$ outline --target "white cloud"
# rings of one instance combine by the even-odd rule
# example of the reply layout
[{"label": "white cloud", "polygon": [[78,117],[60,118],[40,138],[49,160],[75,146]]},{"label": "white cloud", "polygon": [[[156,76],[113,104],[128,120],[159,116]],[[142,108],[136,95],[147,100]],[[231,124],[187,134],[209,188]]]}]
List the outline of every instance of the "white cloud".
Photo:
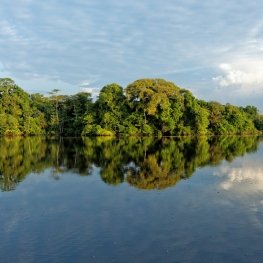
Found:
[{"label": "white cloud", "polygon": [[85,87],[87,88],[82,87],[81,90],[82,92],[91,93],[92,95],[93,92],[93,88],[89,88]]},{"label": "white cloud", "polygon": [[221,72],[221,74],[212,79],[221,87],[226,88],[232,87],[241,93],[247,94],[253,92],[259,93],[263,93],[263,60],[250,58],[243,58],[245,59],[240,59],[230,62],[220,64],[218,67]]},{"label": "white cloud", "polygon": [[91,95],[94,99],[98,96],[99,92],[100,89],[96,87],[93,86],[98,80],[99,79],[98,76],[93,76],[93,77],[91,76],[90,78],[82,81],[79,85],[80,91],[82,92],[86,92],[91,94]]},{"label": "white cloud", "polygon": [[250,183],[250,189],[252,185],[252,187],[257,190],[263,191],[263,168],[259,167],[254,168],[250,167],[243,167],[239,168],[225,168],[221,170],[221,173],[226,174],[226,179],[221,183],[221,187],[225,190],[229,190],[235,186],[237,186],[241,184],[246,184],[246,185]]},{"label": "white cloud", "polygon": [[90,76],[89,78],[84,80],[80,82],[79,87],[82,88],[90,88],[91,85],[98,81],[99,77],[97,76]]},{"label": "white cloud", "polygon": [[263,190],[263,170],[261,156],[262,144],[256,153],[250,154],[237,159],[233,162],[229,163],[225,163],[216,169],[214,175],[221,177],[216,180],[216,186],[220,189],[226,192],[221,196],[224,200],[228,200],[240,208],[245,209],[254,225],[259,225],[261,229],[263,227],[261,215],[263,210],[263,202],[262,198]]},{"label": "white cloud", "polygon": [[[183,86],[198,90],[200,95],[204,94],[204,90],[211,86],[211,77],[212,65],[225,61],[236,70],[235,66],[227,59],[240,43],[244,43],[250,31],[249,44],[251,50],[262,53],[263,47],[260,37],[262,31],[261,24],[261,12],[263,4],[258,0],[256,4],[249,2],[234,2],[223,0],[205,1],[197,5],[193,0],[180,1],[167,0],[165,6],[158,0],[132,1],[107,0],[103,1],[77,0],[74,3],[48,0],[44,1],[17,0],[15,5],[10,0],[1,0],[0,15],[0,55],[5,71],[10,72],[15,79],[30,79],[37,75],[45,77],[56,78],[79,90],[82,78],[89,78],[89,74],[99,76],[96,86],[101,86],[111,82],[117,82],[124,86],[135,79],[142,77],[165,77]],[[218,76],[218,81],[226,83],[226,73],[224,72]],[[236,68],[242,72],[237,74],[242,79],[249,77],[242,77],[248,71]],[[85,87],[90,88],[90,83],[83,83]],[[209,89],[208,93],[216,97]],[[255,22],[255,16],[260,19]]]}]

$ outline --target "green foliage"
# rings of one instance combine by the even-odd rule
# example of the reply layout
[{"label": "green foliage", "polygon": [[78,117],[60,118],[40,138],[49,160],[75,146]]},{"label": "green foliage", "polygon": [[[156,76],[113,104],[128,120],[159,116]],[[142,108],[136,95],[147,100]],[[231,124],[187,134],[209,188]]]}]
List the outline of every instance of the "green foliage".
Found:
[{"label": "green foliage", "polygon": [[217,102],[206,102],[195,98],[191,92],[180,88],[171,82],[160,79],[145,79],[137,80],[128,85],[126,89],[115,83],[107,85],[102,88],[96,101],[92,101],[91,94],[83,92],[68,96],[59,94],[59,90],[55,89],[49,92],[50,96],[46,97],[40,94],[28,94],[15,84],[11,78],[0,78],[0,135],[35,135],[39,134],[73,136],[105,136],[124,135],[161,136],[199,135],[256,134],[263,130],[263,117],[255,106],[238,107],[230,104],[223,105]]},{"label": "green foliage", "polygon": [[61,134],[62,132],[65,135],[72,135],[77,136],[81,135],[85,125],[85,117],[87,113],[91,110],[92,105],[91,94],[81,92],[83,93],[78,93],[75,95],[64,97],[64,101],[61,103],[60,108],[59,117],[60,115],[60,125],[62,130]]},{"label": "green foliage", "polygon": [[1,115],[0,124],[0,135],[9,135],[7,136],[20,135],[43,134],[45,131],[45,121],[42,112],[38,111],[29,95],[14,83],[14,81],[8,78],[2,78],[0,81],[0,117]]},{"label": "green foliage", "polygon": [[180,100],[182,100],[179,93],[179,88],[172,83],[161,79],[141,79],[143,80],[138,80],[127,86],[126,91],[126,96],[129,106],[129,110],[136,113],[139,117],[137,123],[133,122],[132,124],[136,126],[141,130],[142,134],[151,134],[161,132],[164,134],[168,133],[171,134],[175,128],[176,123],[181,118],[177,116],[180,115],[180,111],[178,111],[178,106],[180,106]]}]

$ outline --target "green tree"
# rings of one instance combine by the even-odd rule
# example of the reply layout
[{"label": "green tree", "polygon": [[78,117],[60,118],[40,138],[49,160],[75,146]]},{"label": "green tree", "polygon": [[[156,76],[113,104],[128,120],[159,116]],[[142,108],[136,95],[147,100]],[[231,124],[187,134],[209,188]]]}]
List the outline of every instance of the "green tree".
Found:
[{"label": "green tree", "polygon": [[[172,108],[178,101],[180,104],[180,97],[179,88],[172,83],[161,79],[142,79],[134,82],[127,86],[126,91],[126,95],[129,107],[133,111],[141,115],[144,121],[143,125],[141,128],[142,132],[147,126],[146,132],[151,133],[159,130],[164,133],[172,133],[173,129],[175,128],[176,116],[177,111]],[[141,123],[138,124],[142,125]]]},{"label": "green tree", "polygon": [[44,126],[43,114],[35,108],[32,100],[28,93],[27,93],[14,83],[14,81],[8,78],[0,79],[0,115],[1,113],[0,134],[3,135],[22,135],[40,134],[44,132],[45,124]]},{"label": "green tree", "polygon": [[62,134],[65,135],[73,135],[77,136],[81,135],[85,125],[85,117],[87,113],[91,111],[92,107],[92,103],[91,94],[89,93],[82,92],[71,96],[65,97],[61,107],[62,108],[60,116],[61,121],[63,124],[63,130]]},{"label": "green tree", "polygon": [[113,83],[103,87],[100,92],[98,99],[93,107],[94,111],[88,113],[85,117],[86,124],[84,128],[83,135],[112,135],[123,132],[122,124],[123,119],[124,120],[126,112],[125,97],[123,93],[123,88],[117,84]]}]

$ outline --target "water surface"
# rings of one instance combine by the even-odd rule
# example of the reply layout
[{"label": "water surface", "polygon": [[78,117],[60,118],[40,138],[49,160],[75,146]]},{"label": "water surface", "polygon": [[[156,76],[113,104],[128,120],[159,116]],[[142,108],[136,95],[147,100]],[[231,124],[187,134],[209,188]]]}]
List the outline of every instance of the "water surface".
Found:
[{"label": "water surface", "polygon": [[111,139],[107,138],[77,139],[48,139],[41,137],[0,139],[1,154],[0,159],[0,223],[0,250],[1,262],[203,262],[261,262],[263,254],[263,145],[258,137],[232,137],[155,139],[147,138]]}]

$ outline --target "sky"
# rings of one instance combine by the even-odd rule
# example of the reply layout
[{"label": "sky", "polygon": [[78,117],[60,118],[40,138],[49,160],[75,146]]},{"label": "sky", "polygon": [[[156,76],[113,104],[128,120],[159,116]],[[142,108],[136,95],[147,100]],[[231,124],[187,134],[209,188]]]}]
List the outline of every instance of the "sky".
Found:
[{"label": "sky", "polygon": [[115,82],[125,87],[136,79],[145,78],[163,78],[192,91],[194,95],[201,99],[241,105],[255,105],[263,112],[263,1],[259,0],[249,1],[245,0],[183,0],[75,0],[47,0],[43,1],[23,0],[0,0],[0,77],[12,77],[17,84],[30,93],[38,92],[45,94],[57,87],[64,94],[72,94],[85,90],[91,92],[95,96],[104,85]]}]

